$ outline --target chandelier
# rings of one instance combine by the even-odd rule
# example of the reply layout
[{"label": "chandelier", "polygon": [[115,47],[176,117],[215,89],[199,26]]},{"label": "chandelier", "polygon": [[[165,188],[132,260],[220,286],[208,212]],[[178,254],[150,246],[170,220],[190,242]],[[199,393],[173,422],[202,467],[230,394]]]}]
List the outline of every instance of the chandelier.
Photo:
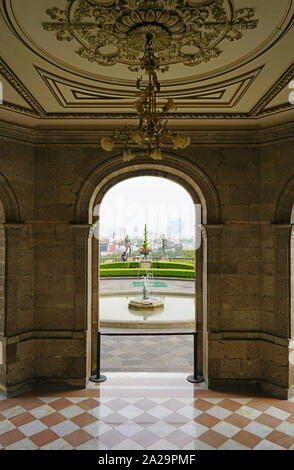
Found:
[{"label": "chandelier", "polygon": [[151,33],[147,33],[144,54],[140,62],[141,68],[148,76],[148,82],[146,86],[142,86],[142,76],[137,79],[136,86],[137,90],[136,94],[138,98],[133,105],[139,116],[139,123],[137,127],[127,125],[121,129],[113,129],[113,137],[102,137],[101,142],[101,147],[106,151],[111,152],[117,143],[123,146],[123,161],[129,161],[135,158],[132,148],[138,146],[146,148],[151,158],[155,160],[162,160],[162,148],[173,144],[173,149],[183,149],[190,145],[191,141],[190,137],[178,134],[167,128],[168,119],[167,118],[169,112],[175,112],[177,108],[172,98],[168,98],[166,103],[160,108],[157,102],[157,96],[160,91],[160,84],[157,77],[156,71],[160,70],[160,62],[153,52],[152,42],[153,36]]}]

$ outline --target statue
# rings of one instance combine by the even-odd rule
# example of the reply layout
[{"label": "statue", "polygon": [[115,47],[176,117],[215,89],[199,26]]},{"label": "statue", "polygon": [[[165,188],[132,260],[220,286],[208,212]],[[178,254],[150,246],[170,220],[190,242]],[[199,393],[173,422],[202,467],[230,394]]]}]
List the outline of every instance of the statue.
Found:
[{"label": "statue", "polygon": [[144,281],[143,294],[143,299],[145,300],[149,299],[149,293],[147,285],[147,276],[143,276]]},{"label": "statue", "polygon": [[126,235],[125,239],[125,243],[126,251],[129,253],[127,254],[131,254],[131,243],[129,238],[128,235]]},{"label": "statue", "polygon": [[131,247],[130,240],[128,236],[129,235],[126,235],[125,240],[125,250],[122,255],[122,259],[123,261],[127,261],[128,257],[131,253]]},{"label": "statue", "polygon": [[162,236],[161,234],[162,247],[164,255],[166,256],[166,250],[165,252],[167,242],[168,240],[166,239],[164,233]]},{"label": "statue", "polygon": [[144,279],[143,294],[143,299],[146,300],[150,299],[149,294],[148,286],[147,286],[149,278],[153,278],[153,275],[150,273],[146,274],[148,275],[142,276],[142,279]]}]

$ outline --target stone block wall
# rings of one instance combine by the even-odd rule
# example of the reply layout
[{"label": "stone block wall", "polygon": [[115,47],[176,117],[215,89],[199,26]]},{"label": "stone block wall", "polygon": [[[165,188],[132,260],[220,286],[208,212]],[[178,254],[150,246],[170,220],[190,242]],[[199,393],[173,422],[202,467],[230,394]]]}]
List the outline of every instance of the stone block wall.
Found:
[{"label": "stone block wall", "polygon": [[[219,220],[207,220],[204,227],[207,247],[207,265],[203,267],[207,275],[207,285],[203,282],[203,300],[200,315],[207,310],[207,318],[199,322],[205,326],[205,332],[200,340],[204,347],[205,374],[211,388],[251,386],[263,388],[283,398],[293,393],[294,377],[293,343],[294,339],[293,300],[290,296],[290,221],[276,221],[276,210],[280,196],[290,177],[294,175],[293,142],[263,146],[191,147],[177,156],[177,169],[185,171],[185,162],[201,170],[217,194],[221,214]],[[19,203],[22,224],[4,225],[6,258],[5,273],[6,278],[5,313],[1,318],[1,285],[0,290],[0,339],[2,346],[0,353],[0,383],[3,390],[17,391],[18,387],[38,381],[47,381],[84,387],[89,369],[89,334],[91,323],[97,326],[97,318],[91,319],[93,312],[91,296],[96,299],[99,286],[92,291],[89,275],[89,220],[77,220],[77,201],[84,183],[94,184],[91,178],[94,171],[114,159],[113,165],[109,167],[116,182],[117,172],[127,164],[92,146],[62,145],[25,146],[6,142],[0,142],[0,171],[9,182]],[[149,159],[140,157],[140,163],[150,163]],[[135,168],[136,162],[129,162],[128,166]],[[4,237],[0,234],[0,250]],[[0,282],[2,274],[0,261]]]},{"label": "stone block wall", "polygon": [[18,353],[19,344],[26,344],[26,335],[33,330],[34,304],[34,271],[33,267],[34,261],[32,233],[29,226],[24,222],[33,219],[34,209],[34,185],[35,181],[34,168],[34,151],[32,146],[8,141],[0,141],[0,197],[3,207],[2,224],[0,228],[0,281],[1,285],[0,310],[0,390],[6,392],[10,389],[13,394],[20,387],[21,389],[34,378],[32,356],[30,352],[24,357]]}]

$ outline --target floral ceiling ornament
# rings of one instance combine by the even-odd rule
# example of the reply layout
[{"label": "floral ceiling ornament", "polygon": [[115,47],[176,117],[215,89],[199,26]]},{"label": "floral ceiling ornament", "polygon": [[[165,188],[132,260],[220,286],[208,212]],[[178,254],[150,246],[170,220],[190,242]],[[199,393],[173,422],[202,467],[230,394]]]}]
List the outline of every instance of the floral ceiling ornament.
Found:
[{"label": "floral ceiling ornament", "polygon": [[109,66],[119,63],[124,64],[132,71],[144,71],[148,78],[147,83],[143,84],[141,76],[136,82],[137,98],[133,105],[139,117],[138,127],[128,125],[121,129],[114,129],[112,137],[103,137],[100,144],[104,150],[111,152],[117,143],[123,146],[123,161],[129,161],[136,157],[131,148],[137,146],[147,148],[150,157],[155,160],[162,160],[162,148],[173,143],[173,149],[183,149],[190,145],[190,137],[177,134],[167,128],[167,114],[177,109],[175,103],[170,97],[160,110],[156,99],[161,88],[156,73],[166,71],[169,65],[180,63],[191,66],[201,64],[219,56],[223,52],[218,46],[225,40],[234,41],[243,38],[243,30],[257,28],[258,20],[254,19],[254,8],[235,9],[233,0],[66,0],[65,9],[54,7],[46,11],[52,21],[43,23],[43,28],[48,31],[54,31],[58,41],[76,41],[80,46],[75,52],[83,58],[100,65]]},{"label": "floral ceiling ornament", "polygon": [[255,13],[253,8],[246,8],[236,9],[232,0],[67,0],[64,10],[57,7],[50,8],[46,12],[52,21],[43,23],[43,29],[56,32],[56,38],[60,41],[76,41],[79,45],[76,53],[91,62],[95,62],[100,65],[113,65],[118,62],[126,65],[133,71],[140,70],[140,60],[144,53],[146,34],[153,34],[153,49],[160,62],[162,72],[166,70],[169,65],[179,63],[192,66],[207,62],[221,54],[220,44],[226,40],[232,41],[242,39],[244,30],[257,28],[258,20],[253,18]]}]

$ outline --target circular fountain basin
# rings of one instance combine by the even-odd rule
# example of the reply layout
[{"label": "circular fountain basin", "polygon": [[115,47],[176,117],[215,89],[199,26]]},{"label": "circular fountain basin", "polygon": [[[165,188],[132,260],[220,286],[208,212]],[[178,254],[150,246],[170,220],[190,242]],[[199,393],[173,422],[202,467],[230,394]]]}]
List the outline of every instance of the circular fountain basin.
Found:
[{"label": "circular fountain basin", "polygon": [[152,310],[163,309],[164,307],[164,303],[162,299],[158,297],[151,297],[147,299],[139,298],[134,298],[130,300],[129,305],[128,305],[130,309],[139,310]]},{"label": "circular fountain basin", "polygon": [[100,303],[99,307],[100,327],[114,328],[151,329],[160,329],[195,328],[195,300],[194,296],[183,296],[165,295],[157,298],[165,305],[155,309],[143,308],[129,308],[130,300],[136,300],[132,295],[118,294],[116,295],[100,296]]}]

